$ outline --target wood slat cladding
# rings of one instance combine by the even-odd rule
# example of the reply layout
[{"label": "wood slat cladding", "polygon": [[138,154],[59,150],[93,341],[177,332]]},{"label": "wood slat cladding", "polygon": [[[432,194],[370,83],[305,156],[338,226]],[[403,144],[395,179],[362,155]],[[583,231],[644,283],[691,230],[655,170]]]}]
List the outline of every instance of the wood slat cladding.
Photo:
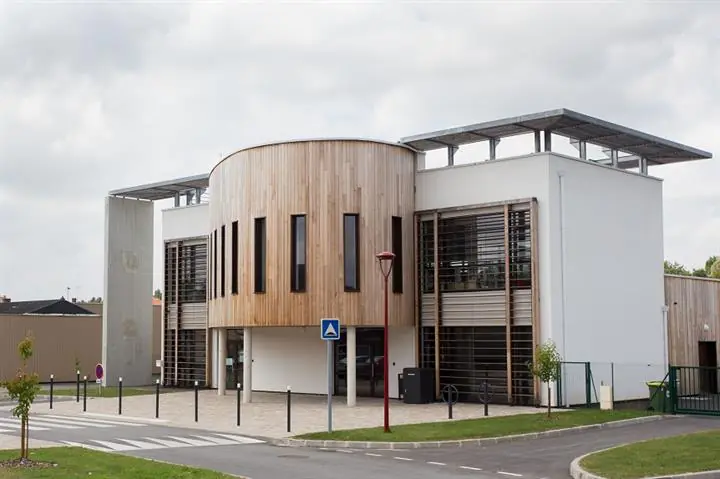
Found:
[{"label": "wood slat cladding", "polygon": [[[402,216],[403,250],[405,258],[413,258],[413,230],[415,153],[407,148],[390,144],[361,140],[313,140],[266,145],[239,151],[220,162],[211,173],[209,185],[213,198],[210,204],[210,227],[213,231],[238,220],[238,293],[210,299],[209,327],[278,326],[318,326],[322,317],[338,317],[343,325],[378,326],[383,324],[383,278],[374,255],[392,248],[391,229],[393,216]],[[343,215],[347,213],[359,213],[360,237],[360,292],[346,292],[344,286],[343,233]],[[291,215],[306,215],[306,292],[291,292]],[[265,217],[266,259],[265,293],[254,293],[254,218]],[[389,293],[390,325],[412,326],[414,322],[414,294],[409,286],[402,294]],[[411,264],[404,264],[404,285],[414,284],[414,272]],[[226,267],[226,286],[231,283],[232,268]]]},{"label": "wood slat cladding", "polygon": [[680,366],[697,366],[699,361],[698,343],[702,341],[720,341],[720,280],[704,278],[665,275],[665,295],[668,308],[668,357],[670,364]]}]

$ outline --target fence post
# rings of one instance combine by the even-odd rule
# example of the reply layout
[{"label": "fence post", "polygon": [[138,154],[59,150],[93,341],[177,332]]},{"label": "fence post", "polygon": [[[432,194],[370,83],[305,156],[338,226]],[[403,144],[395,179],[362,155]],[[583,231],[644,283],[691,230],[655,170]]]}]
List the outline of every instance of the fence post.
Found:
[{"label": "fence post", "polygon": [[670,404],[670,413],[675,415],[677,410],[677,371],[676,367],[670,365],[669,370],[669,378]]},{"label": "fence post", "polygon": [[119,377],[118,390],[118,415],[122,415],[122,388],[123,382],[122,377]]},{"label": "fence post", "polygon": [[156,378],[156,392],[155,417],[159,419],[159,412],[160,384],[160,380]]},{"label": "fence post", "polygon": [[556,404],[558,408],[563,407],[562,400],[562,362],[559,362],[558,365],[557,370],[556,393]]},{"label": "fence post", "polygon": [[238,428],[241,424],[241,383],[237,383],[237,400],[236,398],[237,416],[236,420]]},{"label": "fence post", "polygon": [[291,432],[291,387],[287,385],[287,399],[286,403],[287,407],[287,433]]},{"label": "fence post", "polygon": [[53,410],[53,402],[54,382],[54,374],[50,374],[50,389],[49,408]]},{"label": "fence post", "polygon": [[591,388],[591,362],[585,362],[585,384],[586,404],[586,408],[590,408],[591,404],[592,395]]}]

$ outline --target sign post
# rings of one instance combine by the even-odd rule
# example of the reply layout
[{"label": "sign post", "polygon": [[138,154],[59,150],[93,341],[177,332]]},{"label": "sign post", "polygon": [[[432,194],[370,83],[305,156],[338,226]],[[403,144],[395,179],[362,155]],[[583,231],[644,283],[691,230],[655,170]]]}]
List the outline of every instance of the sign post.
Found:
[{"label": "sign post", "polygon": [[103,363],[98,363],[95,368],[96,384],[97,382],[99,395],[102,396],[102,380],[104,376],[104,368],[102,364]]},{"label": "sign post", "polygon": [[328,414],[328,432],[332,432],[332,403],[334,362],[333,364],[334,342],[340,339],[340,321],[336,318],[321,318],[321,339],[325,341],[327,345],[327,370],[328,404],[327,408]]}]

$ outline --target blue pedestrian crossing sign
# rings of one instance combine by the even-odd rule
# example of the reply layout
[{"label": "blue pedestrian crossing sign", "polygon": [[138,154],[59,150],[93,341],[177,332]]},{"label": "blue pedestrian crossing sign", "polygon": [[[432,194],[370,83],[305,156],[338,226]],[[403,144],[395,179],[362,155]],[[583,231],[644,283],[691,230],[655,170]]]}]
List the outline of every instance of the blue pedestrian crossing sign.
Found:
[{"label": "blue pedestrian crossing sign", "polygon": [[339,319],[333,318],[321,318],[321,339],[328,341],[340,339],[340,324]]}]

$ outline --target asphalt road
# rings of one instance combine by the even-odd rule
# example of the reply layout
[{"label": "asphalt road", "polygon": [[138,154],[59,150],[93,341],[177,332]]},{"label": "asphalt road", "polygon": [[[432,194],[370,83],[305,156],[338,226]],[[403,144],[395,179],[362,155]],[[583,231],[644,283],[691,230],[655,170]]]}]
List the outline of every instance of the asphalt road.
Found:
[{"label": "asphalt road", "polygon": [[[579,455],[618,444],[652,438],[720,428],[720,418],[685,417],[623,427],[572,434],[567,436],[478,447],[399,450],[320,449],[272,446],[257,438],[195,429],[170,427],[163,422],[91,415],[60,416],[44,413],[31,417],[31,437],[71,445],[217,470],[254,479],[275,479],[283,476],[298,479],[357,479],[378,478],[401,479],[436,479],[440,477],[489,479],[510,478],[535,479],[568,478],[568,464]],[[5,408],[0,408],[0,434],[18,434],[19,424]]]}]

